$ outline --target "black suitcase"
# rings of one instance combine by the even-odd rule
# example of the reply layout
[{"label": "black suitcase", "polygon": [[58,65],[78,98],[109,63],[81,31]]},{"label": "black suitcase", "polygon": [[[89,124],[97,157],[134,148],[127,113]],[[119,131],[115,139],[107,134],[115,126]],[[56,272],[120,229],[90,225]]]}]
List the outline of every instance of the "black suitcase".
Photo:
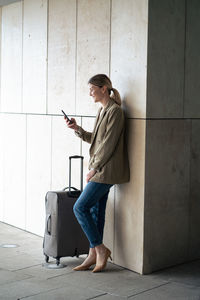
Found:
[{"label": "black suitcase", "polygon": [[[56,259],[56,264],[59,265],[61,257],[70,256],[77,256],[77,257],[81,254],[87,254],[89,250],[89,243],[79,224],[74,215],[73,210],[73,206],[75,202],[81,193],[83,188],[83,156],[69,156],[69,186],[61,191],[51,191],[47,192],[45,199],[46,214],[45,231],[43,243],[43,250],[45,258],[47,264],[50,256]],[[81,158],[81,191],[71,186],[71,160]]]}]

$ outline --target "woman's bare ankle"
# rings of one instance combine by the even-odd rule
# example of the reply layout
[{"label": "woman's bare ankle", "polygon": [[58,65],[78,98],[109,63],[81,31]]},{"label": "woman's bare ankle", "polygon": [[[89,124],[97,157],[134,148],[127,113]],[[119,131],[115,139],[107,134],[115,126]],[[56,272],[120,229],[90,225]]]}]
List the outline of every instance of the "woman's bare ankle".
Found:
[{"label": "woman's bare ankle", "polygon": [[96,257],[96,249],[94,248],[90,248],[89,251],[88,257]]},{"label": "woman's bare ankle", "polygon": [[103,243],[95,247],[96,253],[99,254],[104,253],[106,250],[107,249],[105,245]]}]

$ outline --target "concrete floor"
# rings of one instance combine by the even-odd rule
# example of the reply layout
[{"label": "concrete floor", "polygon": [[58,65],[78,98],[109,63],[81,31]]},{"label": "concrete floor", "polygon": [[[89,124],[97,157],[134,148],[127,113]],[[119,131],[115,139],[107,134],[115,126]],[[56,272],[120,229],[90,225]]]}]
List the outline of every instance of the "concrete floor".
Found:
[{"label": "concrete floor", "polygon": [[64,258],[60,261],[68,266],[59,270],[43,268],[44,259],[42,249],[42,238],[0,222],[0,244],[17,244],[18,248],[4,248],[0,247],[0,300],[15,300],[19,299],[36,300],[77,300],[81,299],[116,300],[126,299],[143,300],[166,300],[170,299],[193,300],[200,300],[200,261],[190,263],[171,268],[149,275],[143,276],[109,263],[104,272],[94,274],[90,271],[78,272],[73,271],[72,268],[81,262],[84,258]]}]

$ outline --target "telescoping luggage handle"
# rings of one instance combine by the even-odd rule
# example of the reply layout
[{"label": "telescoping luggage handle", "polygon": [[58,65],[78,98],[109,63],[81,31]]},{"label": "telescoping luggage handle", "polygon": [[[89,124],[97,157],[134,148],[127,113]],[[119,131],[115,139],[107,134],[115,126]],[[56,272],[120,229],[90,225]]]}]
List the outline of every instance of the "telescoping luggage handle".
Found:
[{"label": "telescoping luggage handle", "polygon": [[70,156],[69,159],[69,192],[71,192],[71,187],[72,189],[71,184],[71,160],[74,159],[79,159],[81,160],[80,165],[81,163],[80,178],[80,189],[82,193],[83,189],[83,161],[84,157],[82,156],[74,155],[76,156]]}]

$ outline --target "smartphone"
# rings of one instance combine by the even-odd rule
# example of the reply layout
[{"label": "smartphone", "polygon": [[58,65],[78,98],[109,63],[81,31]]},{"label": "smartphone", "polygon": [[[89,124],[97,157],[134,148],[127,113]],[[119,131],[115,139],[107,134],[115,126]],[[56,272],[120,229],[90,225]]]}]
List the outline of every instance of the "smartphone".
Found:
[{"label": "smartphone", "polygon": [[61,110],[65,118],[71,123],[73,122],[70,120],[70,119],[63,110]]}]

